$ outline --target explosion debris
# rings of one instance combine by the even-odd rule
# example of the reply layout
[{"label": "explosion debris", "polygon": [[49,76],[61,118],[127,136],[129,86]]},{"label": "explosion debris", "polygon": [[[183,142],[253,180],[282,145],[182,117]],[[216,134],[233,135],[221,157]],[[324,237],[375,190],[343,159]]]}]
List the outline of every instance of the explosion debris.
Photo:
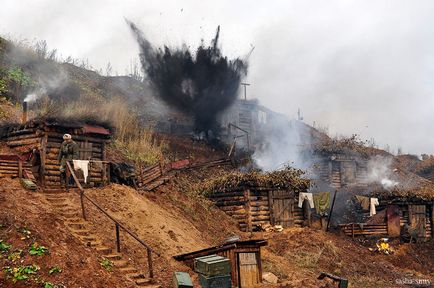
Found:
[{"label": "explosion debris", "polygon": [[178,49],[172,49],[166,46],[162,49],[153,47],[145,37],[142,31],[133,23],[126,20],[137,40],[140,48],[140,60],[147,79],[152,88],[161,99],[182,112],[193,117],[195,122],[195,133],[205,132],[208,138],[210,130],[214,133],[218,132],[217,118],[219,114],[231,105],[236,100],[242,77],[247,75],[247,65],[246,60],[237,59],[231,60],[222,55],[221,51],[218,47],[218,43],[220,31],[220,25],[217,29],[216,35],[208,48],[202,42],[194,54],[185,47]]}]

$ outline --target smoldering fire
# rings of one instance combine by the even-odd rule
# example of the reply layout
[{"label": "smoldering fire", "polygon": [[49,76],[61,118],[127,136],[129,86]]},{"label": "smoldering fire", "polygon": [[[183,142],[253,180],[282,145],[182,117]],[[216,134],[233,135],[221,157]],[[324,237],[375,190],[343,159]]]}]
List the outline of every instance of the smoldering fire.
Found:
[{"label": "smoldering fire", "polygon": [[158,96],[168,104],[184,113],[193,116],[195,123],[195,132],[218,132],[217,116],[234,102],[237,96],[241,80],[247,73],[247,62],[239,58],[230,60],[222,54],[218,46],[220,27],[217,28],[216,36],[208,47],[202,43],[193,54],[187,48],[177,49],[171,49],[166,46],[158,49],[154,48],[141,31],[135,24],[126,20],[137,40],[140,48],[140,60],[147,79]]}]

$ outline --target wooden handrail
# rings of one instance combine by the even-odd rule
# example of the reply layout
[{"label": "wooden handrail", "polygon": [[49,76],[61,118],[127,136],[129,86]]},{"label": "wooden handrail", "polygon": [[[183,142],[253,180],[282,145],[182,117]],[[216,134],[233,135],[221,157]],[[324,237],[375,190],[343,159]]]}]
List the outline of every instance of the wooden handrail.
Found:
[{"label": "wooden handrail", "polygon": [[[117,249],[120,253],[120,247],[119,228],[121,228],[134,239],[147,249],[148,255],[148,259],[149,277],[153,279],[152,261],[151,252],[156,254],[158,256],[162,256],[157,252],[155,251],[148,245],[136,235],[121,223],[118,221],[106,211],[101,207],[92,199],[83,192],[85,192],[76,175],[72,167],[71,166],[70,162],[66,161],[67,169],[73,178],[75,183],[80,191],[81,202],[83,219],[87,220],[86,219],[84,204],[83,198],[86,198],[90,202],[101,212],[114,222],[116,227]],[[67,188],[68,186],[68,178],[67,180]]]}]

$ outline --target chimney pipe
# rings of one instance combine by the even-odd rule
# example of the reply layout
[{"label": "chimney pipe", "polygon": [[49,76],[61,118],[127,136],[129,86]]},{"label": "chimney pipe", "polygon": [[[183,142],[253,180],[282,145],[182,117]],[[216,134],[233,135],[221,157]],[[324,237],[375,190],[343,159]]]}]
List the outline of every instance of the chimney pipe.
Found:
[{"label": "chimney pipe", "polygon": [[22,104],[23,109],[22,114],[22,123],[26,123],[27,122],[28,112],[28,104],[25,100]]}]

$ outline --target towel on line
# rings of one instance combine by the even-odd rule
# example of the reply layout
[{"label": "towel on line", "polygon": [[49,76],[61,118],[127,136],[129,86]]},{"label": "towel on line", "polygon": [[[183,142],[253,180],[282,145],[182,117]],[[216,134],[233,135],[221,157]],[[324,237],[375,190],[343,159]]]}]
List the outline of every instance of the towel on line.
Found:
[{"label": "towel on line", "polygon": [[303,202],[306,198],[309,202],[310,208],[314,208],[315,207],[314,204],[313,197],[312,193],[306,193],[300,192],[299,194],[298,207],[301,208],[302,208]]},{"label": "towel on line", "polygon": [[84,181],[86,183],[87,183],[87,179],[89,172],[89,161],[87,160],[73,160],[74,168],[74,170],[80,169],[83,171]]},{"label": "towel on line", "polygon": [[378,198],[370,198],[370,216],[372,216],[376,214],[376,207],[374,207],[379,205],[379,203]]}]

